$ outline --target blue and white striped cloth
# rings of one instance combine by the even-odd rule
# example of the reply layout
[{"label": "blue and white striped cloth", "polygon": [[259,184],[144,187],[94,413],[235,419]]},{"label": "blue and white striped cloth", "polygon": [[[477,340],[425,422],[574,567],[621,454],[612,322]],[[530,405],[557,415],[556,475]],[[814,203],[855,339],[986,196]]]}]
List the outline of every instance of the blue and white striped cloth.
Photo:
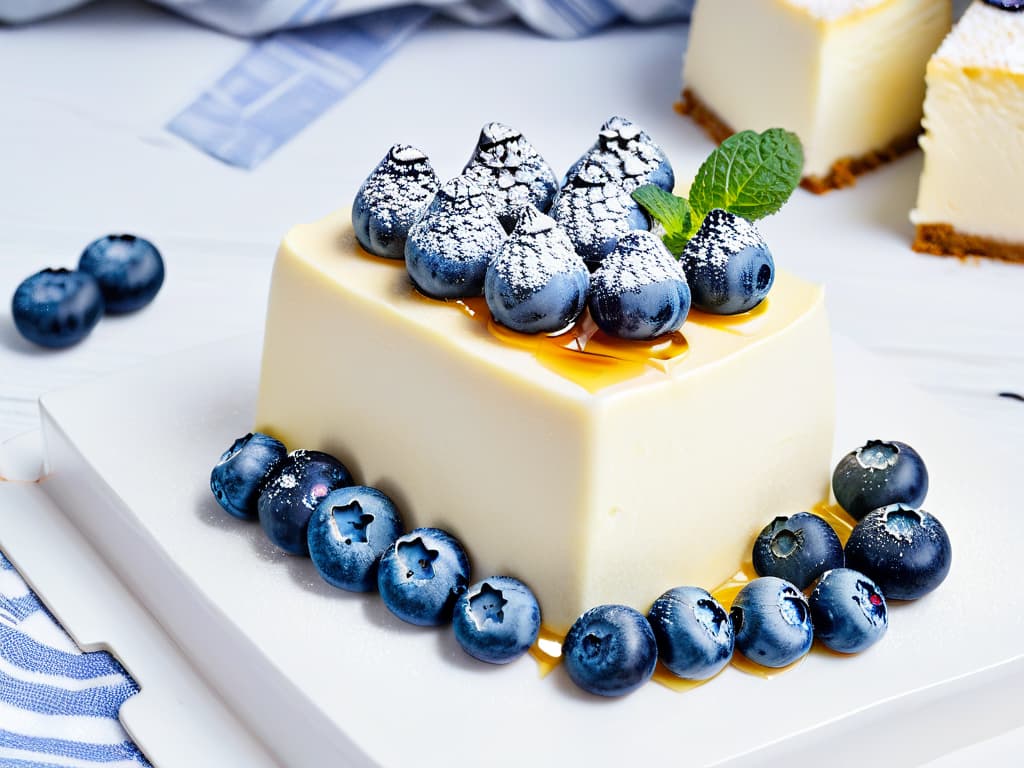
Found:
[{"label": "blue and white striped cloth", "polygon": [[[245,56],[170,121],[166,128],[214,157],[237,167],[253,168],[355,88],[434,13],[443,13],[471,24],[489,24],[517,17],[536,31],[555,37],[574,38],[591,34],[620,19],[642,23],[687,18],[695,0],[421,0],[417,5],[407,5],[408,0],[152,0],[195,20],[233,34],[250,36],[263,35]],[[0,0],[0,21],[25,21],[62,11],[88,0]]]},{"label": "blue and white striped cloth", "polygon": [[121,704],[140,690],[115,659],[105,652],[83,654],[34,595],[4,555],[0,553],[0,768],[77,768],[101,766],[108,768],[136,768],[150,765],[125,732],[117,719]]}]

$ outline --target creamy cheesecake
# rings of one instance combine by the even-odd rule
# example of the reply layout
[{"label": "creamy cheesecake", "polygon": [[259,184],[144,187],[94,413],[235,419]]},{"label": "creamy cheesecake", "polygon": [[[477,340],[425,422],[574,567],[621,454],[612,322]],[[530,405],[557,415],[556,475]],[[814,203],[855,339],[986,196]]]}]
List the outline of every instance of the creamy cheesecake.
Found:
[{"label": "creamy cheesecake", "polygon": [[719,143],[737,130],[783,127],[798,133],[805,147],[805,188],[820,193],[854,184],[857,176],[915,147],[920,128],[927,62],[951,27],[952,3],[946,0],[698,0],[693,15],[683,74],[684,92],[681,107]]},{"label": "creamy cheesecake", "polygon": [[924,123],[926,131],[920,141],[926,155],[917,204],[910,218],[916,225],[915,251],[962,256],[977,255],[1024,262],[1024,217],[1021,206],[1021,184],[1024,177],[1024,12],[1006,11],[978,1],[971,5],[928,65]]},{"label": "creamy cheesecake", "polygon": [[582,611],[603,603],[625,603],[645,611],[659,594],[682,583],[714,587],[734,573],[767,520],[808,508],[827,497],[834,411],[830,340],[821,287],[779,271],[769,298],[753,312],[731,318],[692,313],[680,332],[651,344],[613,340],[585,323],[561,336],[523,336],[493,324],[482,299],[434,302],[415,293],[403,264],[371,256],[358,246],[347,209],[316,222],[295,227],[287,235],[276,258],[269,304],[256,426],[292,446],[325,450],[338,456],[366,483],[381,488],[398,502],[409,526],[441,526],[460,538],[472,557],[474,578],[503,573],[521,578],[535,590],[548,628],[564,632]]}]

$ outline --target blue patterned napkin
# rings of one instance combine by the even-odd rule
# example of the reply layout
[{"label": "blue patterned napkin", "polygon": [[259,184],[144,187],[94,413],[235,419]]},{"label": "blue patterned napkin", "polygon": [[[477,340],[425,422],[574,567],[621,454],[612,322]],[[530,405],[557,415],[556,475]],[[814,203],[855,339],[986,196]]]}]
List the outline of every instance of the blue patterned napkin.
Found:
[{"label": "blue patterned napkin", "polygon": [[[471,24],[488,24],[516,17],[542,34],[569,39],[591,34],[620,19],[643,23],[688,17],[695,0],[421,0],[417,6],[406,5],[406,0],[152,0],[190,18],[237,35],[271,34],[254,43],[251,51],[169,122],[167,129],[229,165],[252,169],[359,85],[419,27],[437,11]],[[19,22],[58,12],[85,0],[0,0],[0,21]]]},{"label": "blue patterned napkin", "polygon": [[124,732],[117,718],[121,704],[140,690],[118,663],[107,652],[82,653],[26,585],[8,560],[0,553],[0,768],[58,768],[100,765],[110,768],[136,768],[151,765]]}]

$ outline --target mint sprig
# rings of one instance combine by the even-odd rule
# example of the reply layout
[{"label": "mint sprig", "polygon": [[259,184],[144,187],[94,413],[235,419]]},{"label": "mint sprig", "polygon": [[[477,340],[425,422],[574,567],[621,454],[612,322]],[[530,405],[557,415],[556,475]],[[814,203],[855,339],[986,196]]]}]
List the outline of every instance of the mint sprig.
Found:
[{"label": "mint sprig", "polygon": [[775,213],[784,205],[798,185],[802,176],[804,157],[801,143],[796,134],[774,127],[760,134],[749,130],[734,134],[714,150],[700,168],[691,187],[689,200],[671,194],[652,185],[646,185],[634,191],[633,198],[665,228],[664,243],[678,257],[711,210],[720,208],[753,221]]}]

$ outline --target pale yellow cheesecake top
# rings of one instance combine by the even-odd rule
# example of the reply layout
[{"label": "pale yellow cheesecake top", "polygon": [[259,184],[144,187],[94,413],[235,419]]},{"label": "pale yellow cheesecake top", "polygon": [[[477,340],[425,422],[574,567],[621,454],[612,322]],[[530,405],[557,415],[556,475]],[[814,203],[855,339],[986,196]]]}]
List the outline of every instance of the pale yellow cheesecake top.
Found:
[{"label": "pale yellow cheesecake top", "polygon": [[1016,75],[1024,75],[1024,12],[1004,11],[977,0],[968,9],[962,18],[945,40],[933,60],[933,64],[945,64],[966,69],[973,68],[1000,71]]},{"label": "pale yellow cheesecake top", "polygon": [[836,21],[874,9],[894,0],[782,0],[783,4],[802,11],[815,18],[824,21]]}]

